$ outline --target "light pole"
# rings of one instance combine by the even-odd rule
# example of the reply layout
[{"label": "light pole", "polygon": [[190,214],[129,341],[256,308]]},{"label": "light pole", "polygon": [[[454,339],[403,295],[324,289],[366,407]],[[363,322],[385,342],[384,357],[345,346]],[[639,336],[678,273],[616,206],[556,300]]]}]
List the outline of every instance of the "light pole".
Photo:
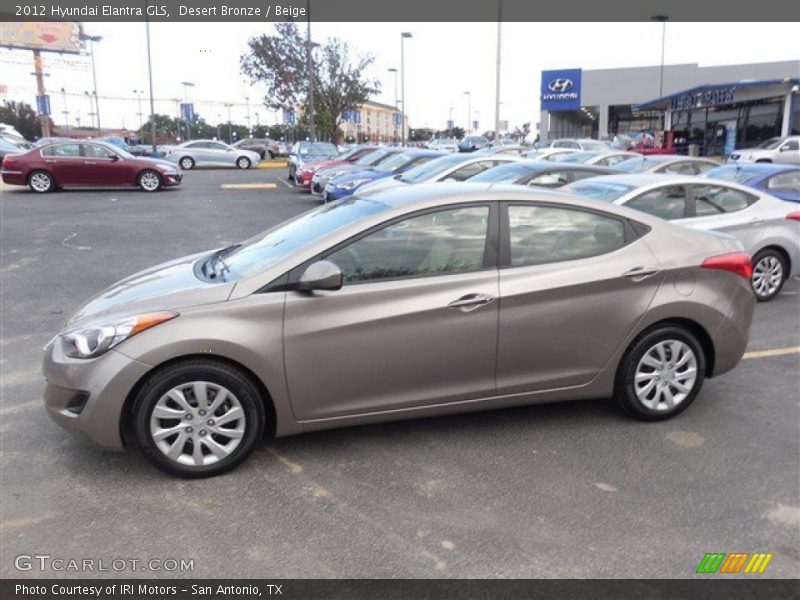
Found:
[{"label": "light pole", "polygon": [[80,34],[80,40],[89,41],[90,47],[92,70],[94,92],[95,104],[95,112],[97,116],[97,124],[98,136],[100,133],[101,126],[100,123],[99,98],[97,92],[97,81],[95,63],[94,43],[102,41],[103,37],[101,36],[92,36],[85,34]]},{"label": "light pole", "polygon": [[150,111],[150,118],[151,136],[152,152],[156,153],[156,132],[157,134],[155,119],[153,84],[152,70],[151,49],[150,39],[149,18],[148,19],[149,10],[148,1],[146,0],[145,3],[145,9],[146,41],[148,68]]},{"label": "light pole", "polygon": [[308,80],[309,94],[309,117],[310,135],[312,143],[316,141],[315,120],[314,89],[314,78],[311,33],[311,13],[310,0],[306,0],[307,16],[307,29],[306,52],[306,64]]},{"label": "light pole", "polygon": [[393,116],[394,134],[394,142],[397,143],[397,123],[398,103],[398,78],[397,80],[398,68],[389,68],[387,71],[394,74],[394,95],[395,115]]},{"label": "light pole", "polygon": [[[187,81],[180,82],[184,87],[184,104],[188,104],[188,88],[194,87],[195,83]],[[188,141],[190,138],[190,125],[187,113],[187,118],[184,120],[186,124],[186,140]],[[186,112],[188,113],[188,108]]]},{"label": "light pole", "polygon": [[227,110],[228,116],[228,124],[229,134],[228,143],[231,144],[232,142],[232,130],[231,111],[232,103],[226,103]]},{"label": "light pole", "polygon": [[134,89],[133,92],[137,97],[138,112],[137,114],[139,117],[139,135],[142,135],[143,122],[142,99],[142,95],[144,94],[144,90],[140,90]]},{"label": "light pole", "polygon": [[248,133],[248,135],[252,135],[252,133],[250,123],[251,121],[249,103],[249,97],[245,96],[246,112],[246,118]]},{"label": "light pole", "polygon": [[404,40],[412,38],[412,34],[409,32],[401,32],[401,101],[402,105],[401,120],[401,135],[403,139],[402,144],[404,147],[406,144],[406,125],[407,113],[405,101],[405,77],[404,54]]},{"label": "light pole", "polygon": [[89,110],[88,114],[90,115],[91,119],[91,127],[95,129],[95,122],[94,115],[96,114],[94,110],[94,103],[92,98],[92,94],[88,91],[83,92],[89,101]]},{"label": "light pole", "polygon": [[660,69],[659,92],[659,98],[663,96],[664,63],[665,53],[665,39],[666,23],[669,18],[670,17],[667,15],[658,14],[660,15],[654,15],[650,18],[653,21],[662,23],[662,39],[661,54]]},{"label": "light pole", "polygon": [[472,133],[472,129],[471,118],[472,115],[471,110],[471,91],[464,91],[463,94],[467,96],[467,104],[468,102],[467,111],[467,115],[468,119],[467,126],[467,131],[466,129],[468,135]]},{"label": "light pole", "polygon": [[498,4],[497,27],[497,39],[496,62],[496,86],[495,109],[495,126],[494,124],[495,136],[494,138],[496,142],[499,138],[500,120],[500,112],[501,62],[501,41],[502,19],[502,0],[497,0]]},{"label": "light pole", "polygon": [[70,126],[69,121],[69,115],[70,113],[67,107],[66,91],[63,86],[61,89],[63,104],[64,110],[63,108],[62,114],[64,115],[65,123],[65,127],[68,132]]}]

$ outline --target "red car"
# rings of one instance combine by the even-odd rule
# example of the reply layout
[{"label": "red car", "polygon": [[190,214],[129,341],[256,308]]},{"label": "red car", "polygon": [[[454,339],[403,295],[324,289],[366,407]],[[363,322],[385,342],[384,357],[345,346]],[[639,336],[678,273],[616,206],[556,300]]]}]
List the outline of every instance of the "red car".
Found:
[{"label": "red car", "polygon": [[303,165],[298,167],[294,179],[296,184],[302,187],[310,190],[313,176],[319,169],[331,167],[354,162],[365,155],[378,149],[378,146],[358,146],[339,156],[334,159],[304,163]]},{"label": "red car", "polygon": [[153,192],[165,187],[180,185],[182,178],[180,168],[174,164],[156,159],[136,157],[113,145],[94,141],[64,140],[35,148],[23,154],[11,154],[4,157],[0,173],[4,183],[14,185],[28,185],[34,192],[45,193],[67,186],[125,186],[138,187],[147,192]]}]

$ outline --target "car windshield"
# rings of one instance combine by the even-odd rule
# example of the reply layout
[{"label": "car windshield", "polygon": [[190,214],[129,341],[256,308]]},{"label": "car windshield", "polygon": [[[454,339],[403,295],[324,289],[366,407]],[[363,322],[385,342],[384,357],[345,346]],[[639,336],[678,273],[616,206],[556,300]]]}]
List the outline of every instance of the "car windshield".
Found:
[{"label": "car windshield", "polygon": [[393,150],[384,148],[382,149],[375,150],[358,159],[354,164],[367,167],[375,165],[385,160],[397,152]]},{"label": "car windshield", "polygon": [[523,163],[512,162],[492,168],[486,170],[470,178],[469,182],[513,183],[525,176],[535,171],[530,166]]},{"label": "car windshield", "polygon": [[760,149],[774,149],[778,147],[782,140],[783,139],[779,137],[775,137],[767,140],[763,142],[756,147]]},{"label": "car windshield", "polygon": [[224,257],[225,266],[229,272],[229,279],[243,279],[259,274],[292,253],[341,228],[367,216],[375,214],[388,208],[386,204],[354,196],[344,200],[326,204],[295,219],[255,236],[244,242],[232,252]]},{"label": "car windshield", "polygon": [[641,172],[663,161],[655,160],[649,157],[635,157],[619,162],[613,166],[614,168],[631,173]]},{"label": "car windshield", "polygon": [[611,182],[592,180],[584,180],[572,184],[562,188],[562,191],[572,192],[578,195],[604,201],[612,202],[631,190],[635,189],[634,186]]},{"label": "car windshield", "polygon": [[584,163],[599,154],[599,152],[591,151],[586,151],[582,152],[570,152],[554,154],[550,157],[550,161],[557,162]]},{"label": "car windshield", "polygon": [[466,161],[472,158],[467,154],[452,154],[446,156],[440,157],[410,169],[400,177],[400,180],[407,183],[416,183],[426,181],[440,173],[450,168]]},{"label": "car windshield", "polygon": [[299,148],[299,154],[302,156],[323,156],[327,157],[338,156],[338,148],[332,144],[316,142],[306,145],[301,145]]},{"label": "car windshield", "polygon": [[608,149],[607,145],[601,142],[591,141],[587,142],[581,142],[582,147],[586,150],[594,150],[599,151]]},{"label": "car windshield", "polygon": [[733,165],[728,165],[711,169],[701,174],[702,177],[728,181],[732,181],[740,183],[746,183],[755,179],[761,174],[759,172],[741,168]]},{"label": "car windshield", "polygon": [[375,170],[386,173],[391,173],[404,166],[417,155],[415,153],[403,152],[392,157],[382,162],[374,167]]}]

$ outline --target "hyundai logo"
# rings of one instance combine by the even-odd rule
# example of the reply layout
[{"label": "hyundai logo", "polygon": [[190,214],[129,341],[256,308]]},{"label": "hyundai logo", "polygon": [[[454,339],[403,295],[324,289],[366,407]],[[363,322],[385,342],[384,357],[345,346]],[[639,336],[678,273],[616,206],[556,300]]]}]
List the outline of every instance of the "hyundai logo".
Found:
[{"label": "hyundai logo", "polygon": [[565,78],[558,78],[551,81],[548,85],[548,89],[553,92],[559,92],[561,93],[566,92],[572,88],[574,84],[573,84],[572,80]]}]

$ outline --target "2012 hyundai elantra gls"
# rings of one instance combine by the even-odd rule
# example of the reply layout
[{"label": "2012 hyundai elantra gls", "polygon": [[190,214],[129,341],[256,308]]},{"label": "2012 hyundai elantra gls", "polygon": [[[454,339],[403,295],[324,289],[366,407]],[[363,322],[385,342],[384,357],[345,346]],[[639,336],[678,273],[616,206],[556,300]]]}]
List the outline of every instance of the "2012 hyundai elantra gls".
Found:
[{"label": "2012 hyundai elantra gls", "polygon": [[175,260],[131,276],[98,295],[76,313],[45,349],[46,409],[58,423],[104,449],[119,450],[133,442],[156,467],[180,476],[206,476],[226,471],[244,461],[264,433],[281,436],[341,426],[562,400],[613,397],[631,416],[656,421],[679,414],[695,399],[705,378],[723,374],[738,364],[746,345],[755,300],[749,285],[751,261],[734,238],[688,230],[631,209],[551,192],[495,184],[421,184],[331,203],[233,246]]}]

